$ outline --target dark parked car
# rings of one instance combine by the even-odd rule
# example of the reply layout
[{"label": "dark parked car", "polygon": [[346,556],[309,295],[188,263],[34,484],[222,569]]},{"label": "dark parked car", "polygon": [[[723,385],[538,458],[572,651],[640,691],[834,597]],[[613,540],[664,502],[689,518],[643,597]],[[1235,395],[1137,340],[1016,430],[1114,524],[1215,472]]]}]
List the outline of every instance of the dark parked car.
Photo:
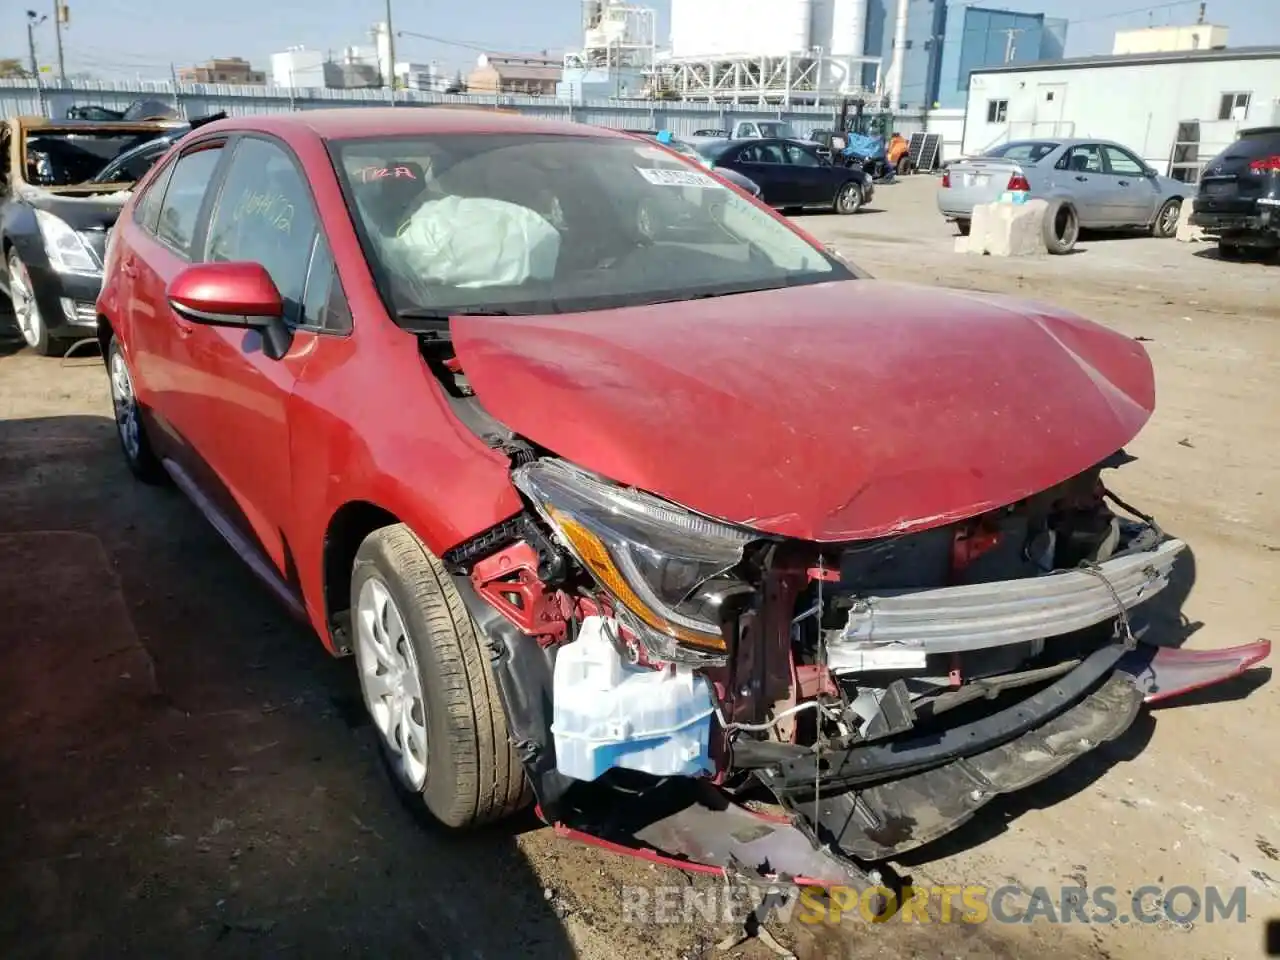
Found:
[{"label": "dark parked car", "polygon": [[1221,255],[1227,258],[1238,258],[1247,249],[1273,253],[1280,249],[1280,127],[1263,127],[1241,130],[1238,140],[1207,164],[1201,176],[1190,222],[1202,228],[1207,235],[1217,238]]},{"label": "dark parked car", "polygon": [[107,234],[117,217],[132,181],[124,170],[117,182],[99,182],[94,178],[117,157],[167,133],[172,123],[56,121],[40,117],[20,117],[0,122],[0,288],[10,297],[20,332],[29,346],[46,355],[61,353],[70,341],[92,336],[97,317],[93,307],[101,285],[103,255]]},{"label": "dark parked car", "polygon": [[771,206],[782,209],[824,207],[846,214],[856,213],[874,196],[874,188],[871,177],[859,169],[836,164],[822,154],[817,144],[797,140],[756,138],[743,140],[715,141],[697,144],[696,148],[715,171],[732,170],[748,178],[760,186],[762,199]]},{"label": "dark parked car", "polygon": [[[651,134],[646,132],[642,135],[663,145],[681,155],[710,168],[710,162],[692,145],[665,132],[655,132]],[[717,174],[754,197],[761,196],[761,189],[758,184],[734,170],[722,168],[715,171]]]},{"label": "dark parked car", "polygon": [[[786,220],[676,156],[613,130],[490,113],[367,107],[228,119],[193,131],[146,176],[124,210],[108,251],[99,330],[124,462],[144,482],[173,481],[331,654],[352,657],[372,729],[396,789],[452,828],[499,820],[535,799],[542,818],[654,857],[860,888],[888,881],[887,861],[945,834],[994,798],[1037,782],[1129,729],[1143,704],[1234,676],[1270,653],[1268,641],[1203,652],[1148,641],[1127,613],[1162,591],[1185,544],[1110,494],[1105,483],[1156,406],[1153,368],[1142,343],[1047,305],[860,278]],[[733,801],[763,785],[788,814],[768,817]],[[649,232],[636,228],[646,205],[670,213]]]}]

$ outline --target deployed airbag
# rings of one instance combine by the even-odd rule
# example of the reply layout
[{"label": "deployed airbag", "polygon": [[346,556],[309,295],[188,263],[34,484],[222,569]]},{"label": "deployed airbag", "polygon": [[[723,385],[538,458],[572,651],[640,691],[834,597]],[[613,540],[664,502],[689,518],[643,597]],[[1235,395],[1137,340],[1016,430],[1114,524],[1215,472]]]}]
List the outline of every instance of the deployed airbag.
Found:
[{"label": "deployed airbag", "polygon": [[424,203],[407,220],[395,237],[385,242],[390,261],[409,278],[447,286],[471,288],[516,285],[532,280],[549,280],[554,276],[560,247],[560,234],[543,216],[525,206],[494,199],[450,196]]}]

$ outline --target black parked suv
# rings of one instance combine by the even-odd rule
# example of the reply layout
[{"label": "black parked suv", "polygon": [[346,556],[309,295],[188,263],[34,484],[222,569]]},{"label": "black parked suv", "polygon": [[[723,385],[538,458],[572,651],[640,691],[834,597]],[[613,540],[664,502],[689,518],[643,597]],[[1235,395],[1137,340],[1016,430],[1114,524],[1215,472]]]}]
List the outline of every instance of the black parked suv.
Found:
[{"label": "black parked suv", "polygon": [[1210,162],[1202,173],[1190,223],[1202,228],[1208,236],[1217,238],[1221,255],[1225,258],[1238,258],[1245,248],[1273,253],[1280,250],[1280,127],[1260,127],[1240,131],[1237,141]]}]

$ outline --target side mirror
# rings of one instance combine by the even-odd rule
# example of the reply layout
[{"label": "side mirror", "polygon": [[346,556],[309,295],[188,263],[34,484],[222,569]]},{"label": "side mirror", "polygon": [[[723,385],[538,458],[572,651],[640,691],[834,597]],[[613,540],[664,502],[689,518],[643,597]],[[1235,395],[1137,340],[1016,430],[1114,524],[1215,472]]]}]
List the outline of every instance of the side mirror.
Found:
[{"label": "side mirror", "polygon": [[1159,176],[1158,172],[1154,169],[1150,167],[1144,167],[1144,173],[1146,177],[1153,179],[1157,178]]},{"label": "side mirror", "polygon": [[262,334],[265,353],[275,359],[283,357],[293,338],[284,320],[283,300],[269,273],[261,264],[250,262],[197,263],[182,271],[171,281],[166,292],[170,308],[189,322],[206,325],[256,330]]}]

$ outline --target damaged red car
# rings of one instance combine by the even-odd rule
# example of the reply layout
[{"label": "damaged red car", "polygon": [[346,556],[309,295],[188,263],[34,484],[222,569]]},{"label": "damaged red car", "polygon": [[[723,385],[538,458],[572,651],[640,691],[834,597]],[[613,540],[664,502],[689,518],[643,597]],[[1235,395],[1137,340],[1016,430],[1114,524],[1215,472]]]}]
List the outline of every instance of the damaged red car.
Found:
[{"label": "damaged red car", "polygon": [[350,655],[394,782],[453,828],[499,819],[530,803],[562,830],[689,867],[830,883],[884,883],[893,859],[955,828],[998,795],[1030,785],[1126,730],[1144,703],[1235,676],[1269,654],[1267,641],[1199,654],[1164,645],[1143,627],[1143,606],[1167,586],[1183,544],[1108,487],[1156,403],[1152,366],[1140,343],[1047,305],[872,280],[721,178],[652,142],[604,129],[479,112],[368,108],[222,120],[192,131],[138,186],[110,240],[98,323],[124,459],[143,481],[174,483],[334,655]]}]

